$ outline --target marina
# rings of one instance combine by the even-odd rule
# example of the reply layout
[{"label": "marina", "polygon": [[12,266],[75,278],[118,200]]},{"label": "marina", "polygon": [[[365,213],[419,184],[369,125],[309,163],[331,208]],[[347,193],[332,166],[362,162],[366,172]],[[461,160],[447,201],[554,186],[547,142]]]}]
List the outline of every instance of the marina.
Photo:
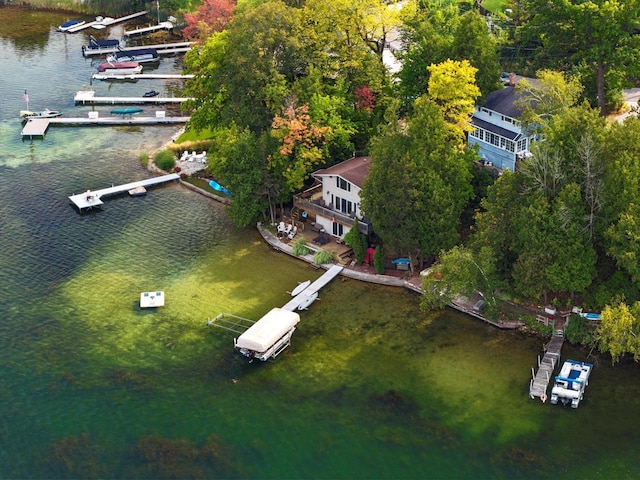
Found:
[{"label": "marina", "polygon": [[72,204],[76,206],[81,213],[104,204],[101,198],[130,191],[139,187],[148,187],[180,179],[180,177],[177,173],[159,176],[139,181],[126,184],[93,191],[89,190],[80,194],[72,195],[68,197]]},{"label": "marina", "polygon": [[193,99],[188,97],[101,97],[95,96],[95,91],[91,90],[80,90],[74,97],[74,103],[83,105],[88,104],[141,104],[148,103],[152,104],[173,103],[180,103]]}]

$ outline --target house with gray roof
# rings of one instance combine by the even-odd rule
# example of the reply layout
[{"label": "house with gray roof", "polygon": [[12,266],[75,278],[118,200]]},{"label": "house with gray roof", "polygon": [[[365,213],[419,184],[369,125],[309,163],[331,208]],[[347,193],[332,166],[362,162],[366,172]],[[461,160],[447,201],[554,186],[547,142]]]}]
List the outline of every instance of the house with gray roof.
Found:
[{"label": "house with gray roof", "polygon": [[484,105],[477,107],[471,121],[473,129],[468,136],[468,142],[470,146],[477,145],[479,155],[482,161],[490,164],[502,170],[515,170],[518,161],[530,156],[530,146],[534,136],[524,131],[518,119],[522,112],[515,106],[515,102],[523,93],[516,93],[515,85],[510,85],[489,94]]}]

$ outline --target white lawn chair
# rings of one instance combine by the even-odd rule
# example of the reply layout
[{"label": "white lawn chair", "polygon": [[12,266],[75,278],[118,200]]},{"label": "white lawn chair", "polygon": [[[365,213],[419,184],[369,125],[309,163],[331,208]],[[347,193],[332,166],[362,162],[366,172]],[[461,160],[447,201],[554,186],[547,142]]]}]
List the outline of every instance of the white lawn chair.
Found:
[{"label": "white lawn chair", "polygon": [[292,240],[295,236],[297,232],[297,226],[293,226],[293,227],[289,233],[288,236],[289,240]]},{"label": "white lawn chair", "polygon": [[184,150],[180,158],[180,161],[183,162],[187,160],[189,156],[189,152]]},{"label": "white lawn chair", "polygon": [[286,229],[286,226],[284,221],[281,221],[278,226],[278,233],[285,233]]}]

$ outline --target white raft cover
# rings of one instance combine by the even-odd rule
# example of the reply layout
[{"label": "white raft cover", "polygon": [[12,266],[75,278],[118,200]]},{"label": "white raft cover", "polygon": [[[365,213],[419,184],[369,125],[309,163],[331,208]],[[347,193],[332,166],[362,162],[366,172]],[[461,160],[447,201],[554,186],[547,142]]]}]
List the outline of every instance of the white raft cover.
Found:
[{"label": "white raft cover", "polygon": [[240,349],[245,349],[256,352],[264,352],[271,347],[300,321],[300,317],[298,313],[293,312],[279,308],[274,308],[237,338],[236,347]]}]

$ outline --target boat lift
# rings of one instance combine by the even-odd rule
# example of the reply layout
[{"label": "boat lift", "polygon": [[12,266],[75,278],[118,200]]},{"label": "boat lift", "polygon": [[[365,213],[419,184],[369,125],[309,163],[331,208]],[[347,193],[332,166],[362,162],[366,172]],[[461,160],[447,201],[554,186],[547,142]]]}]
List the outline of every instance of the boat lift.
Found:
[{"label": "boat lift", "polygon": [[213,319],[208,319],[206,323],[207,326],[213,326],[234,332],[240,335],[253,325],[256,321],[222,312]]}]

